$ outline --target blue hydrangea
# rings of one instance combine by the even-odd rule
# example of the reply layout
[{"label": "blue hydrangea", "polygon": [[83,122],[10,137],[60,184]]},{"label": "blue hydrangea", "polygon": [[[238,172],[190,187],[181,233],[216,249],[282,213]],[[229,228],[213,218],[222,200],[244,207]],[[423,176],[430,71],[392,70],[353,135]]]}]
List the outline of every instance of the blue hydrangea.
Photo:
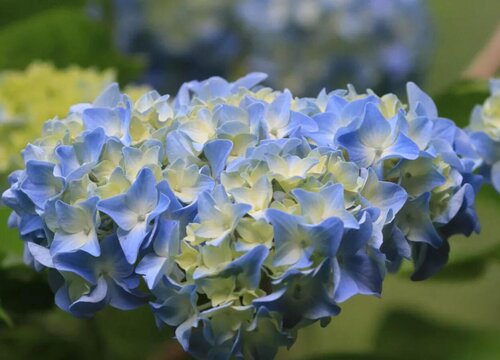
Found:
[{"label": "blue hydrangea", "polygon": [[92,104],[74,104],[66,118],[47,121],[42,136],[26,147],[23,153],[25,168],[10,175],[10,187],[3,195],[3,200],[13,211],[9,221],[25,243],[25,261],[38,270],[47,269],[58,307],[76,316],[87,317],[109,305],[127,311],[148,303],[159,326],[174,326],[177,340],[193,357],[214,359],[245,358],[272,359],[280,346],[292,346],[299,328],[318,322],[325,325],[340,312],[340,304],[358,294],[380,296],[386,272],[397,271],[405,259],[414,262],[413,280],[423,280],[438,271],[447,261],[450,236],[459,233],[468,235],[480,229],[474,209],[474,198],[482,177],[473,172],[484,164],[468,134],[456,127],[452,121],[439,117],[434,102],[412,82],[407,85],[408,105],[403,104],[394,94],[357,93],[351,86],[347,90],[323,91],[315,98],[294,97],[290,91],[278,91],[258,85],[267,77],[261,73],[252,73],[232,83],[218,77],[183,84],[174,99],[151,90],[134,103],[115,84],[108,87]]},{"label": "blue hydrangea", "polygon": [[267,72],[270,76],[267,82],[274,87],[288,87],[300,96],[311,95],[320,88],[340,86],[350,82],[361,88],[370,88],[382,91],[403,92],[406,81],[422,77],[427,66],[432,46],[432,25],[425,0],[392,1],[388,0],[367,1],[361,0],[224,0],[212,1],[184,0],[180,2],[173,0],[113,0],[115,39],[120,48],[128,52],[137,52],[148,56],[148,68],[144,80],[156,87],[166,87],[169,92],[177,88],[181,82],[194,78],[202,78],[217,74],[229,77],[250,70]]},{"label": "blue hydrangea", "polygon": [[482,160],[481,170],[487,181],[491,183],[500,194],[500,78],[490,80],[490,88],[491,94],[489,98],[485,101],[483,105],[477,105],[474,109],[472,113],[468,129],[471,140],[477,152],[480,156]]}]

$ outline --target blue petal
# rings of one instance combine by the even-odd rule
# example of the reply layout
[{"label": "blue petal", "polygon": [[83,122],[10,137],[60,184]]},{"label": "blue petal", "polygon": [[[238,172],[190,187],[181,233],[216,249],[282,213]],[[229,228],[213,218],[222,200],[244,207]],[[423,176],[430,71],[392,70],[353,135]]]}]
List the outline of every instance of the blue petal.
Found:
[{"label": "blue petal", "polygon": [[286,127],[290,119],[290,112],[292,97],[289,91],[284,91],[281,95],[277,96],[273,102],[269,105],[266,111],[265,116],[266,122],[271,129],[281,129]]},{"label": "blue petal", "polygon": [[380,295],[384,276],[383,267],[384,261],[378,261],[369,256],[364,250],[360,250],[355,254],[344,259],[341,269],[340,283],[339,283],[335,293],[335,300],[338,302],[342,302],[357,294],[368,295]]},{"label": "blue petal", "polygon": [[233,143],[229,140],[218,139],[209,142],[205,144],[203,152],[208,161],[210,165],[213,178],[218,178],[220,174],[225,168],[227,159],[233,147]]},{"label": "blue petal", "polygon": [[382,181],[378,181],[377,177],[371,168],[365,185],[360,194],[367,199],[371,204],[379,208],[385,217],[387,217],[386,222],[391,222],[395,215],[405,204],[408,196],[405,190],[400,186],[393,183]]},{"label": "blue petal", "polygon": [[106,280],[102,277],[100,277],[97,282],[97,285],[92,289],[88,295],[84,295],[74,302],[69,306],[69,310],[78,314],[83,314],[87,316],[92,315],[101,309],[105,306],[107,301],[108,287]]},{"label": "blue petal", "polygon": [[338,144],[346,149],[349,156],[349,160],[353,162],[362,167],[367,167],[373,164],[373,163],[376,158],[376,154],[375,149],[366,146],[359,140],[358,133],[354,131],[340,135],[337,139]]},{"label": "blue petal", "polygon": [[437,108],[434,102],[430,97],[430,96],[423,92],[416,84],[412,82],[407,82],[407,91],[410,108],[413,111],[418,115],[423,116],[427,116],[431,118],[436,118],[438,115]]},{"label": "blue petal", "polygon": [[342,220],[336,217],[331,217],[316,225],[302,225],[306,230],[312,240],[312,243],[314,248],[314,252],[322,256],[331,258],[335,255],[339,247],[343,234],[344,228]]},{"label": "blue petal", "polygon": [[53,175],[54,168],[55,164],[46,162],[30,160],[26,165],[26,174],[27,176],[21,184],[20,188],[33,202],[36,205],[40,208],[44,208],[45,202],[59,194],[63,188],[63,180]]},{"label": "blue petal", "polygon": [[32,242],[25,243],[30,253],[36,261],[37,261],[44,266],[49,268],[53,268],[54,266],[53,260],[51,255],[50,255],[49,251],[50,250],[45,247]]},{"label": "blue petal", "polygon": [[120,92],[119,85],[116,83],[111,83],[103,90],[93,102],[94,106],[99,107],[107,107],[112,108],[116,107],[120,103],[122,99],[122,95]]},{"label": "blue petal", "polygon": [[93,284],[97,284],[97,277],[96,270],[97,258],[83,251],[77,251],[70,253],[60,253],[56,255],[53,259],[54,265],[57,270],[65,272],[65,271],[73,273],[79,275],[87,281]]},{"label": "blue petal", "polygon": [[123,284],[116,282],[111,279],[107,279],[108,291],[107,297],[110,305],[115,308],[120,310],[127,311],[135,309],[145,304],[145,296],[141,293],[137,291],[133,291],[123,286]]},{"label": "blue petal", "polygon": [[139,173],[135,181],[129,189],[126,194],[128,206],[139,214],[145,214],[152,211],[156,207],[158,199],[158,192],[156,188],[156,179],[151,169],[147,168],[143,168]]},{"label": "blue petal", "polygon": [[359,140],[366,146],[370,147],[375,148],[383,144],[390,135],[391,133],[391,127],[388,121],[385,119],[376,106],[376,105],[370,103],[366,105],[366,106],[362,124],[358,131]]},{"label": "blue petal", "polygon": [[491,173],[491,180],[493,185],[499,194],[500,192],[500,161],[498,161],[492,166]]},{"label": "blue petal", "polygon": [[357,252],[368,243],[372,235],[373,231],[373,225],[371,216],[368,212],[364,212],[359,222],[359,229],[346,229],[339,248],[338,253],[343,256],[349,256],[353,255]]},{"label": "blue petal", "polygon": [[264,245],[258,245],[240,257],[229,264],[225,270],[219,275],[223,277],[230,276],[238,276],[238,281],[242,283],[241,285],[247,289],[252,290],[257,289],[259,286],[262,266],[270,251]]},{"label": "blue petal", "polygon": [[414,265],[415,269],[410,278],[414,281],[421,281],[430,277],[440,270],[448,261],[450,248],[447,239],[437,248],[435,248],[425,243],[418,243],[414,244]]},{"label": "blue petal", "polygon": [[384,150],[381,156],[382,160],[393,158],[400,158],[412,160],[417,159],[420,153],[418,146],[411,140],[407,137],[401,133],[399,133],[394,143],[389,147]]},{"label": "blue petal", "polygon": [[144,222],[140,222],[129,231],[118,229],[118,237],[126,259],[131,264],[135,263],[141,246],[146,238],[147,232],[147,226],[148,224]]},{"label": "blue petal", "polygon": [[168,262],[173,260],[168,259],[164,257],[160,257],[154,254],[147,254],[140,262],[137,266],[136,273],[143,276],[149,289],[153,289],[156,285],[167,272],[169,266]]},{"label": "blue petal", "polygon": [[421,242],[426,243],[438,249],[442,245],[443,240],[436,230],[430,217],[429,205],[430,197],[430,193],[425,193],[419,197],[408,202],[398,216],[398,225],[405,235],[408,240],[415,242]]},{"label": "blue petal", "polygon": [[268,76],[267,74],[260,72],[252,72],[237,80],[231,84],[232,91],[233,93],[237,91],[241,88],[250,89],[257,85],[266,79]]},{"label": "blue petal", "polygon": [[299,224],[303,223],[300,218],[275,209],[268,209],[265,214],[266,218],[273,226],[276,251],[273,263],[276,266],[291,265],[299,262],[305,253],[301,245],[296,243],[298,237],[300,238]]},{"label": "blue petal", "polygon": [[127,231],[132,229],[136,225],[137,221],[137,214],[128,207],[128,200],[126,194],[121,194],[105,200],[100,201],[97,207],[99,211],[101,211],[106,214],[110,216],[117,225],[122,229]]}]

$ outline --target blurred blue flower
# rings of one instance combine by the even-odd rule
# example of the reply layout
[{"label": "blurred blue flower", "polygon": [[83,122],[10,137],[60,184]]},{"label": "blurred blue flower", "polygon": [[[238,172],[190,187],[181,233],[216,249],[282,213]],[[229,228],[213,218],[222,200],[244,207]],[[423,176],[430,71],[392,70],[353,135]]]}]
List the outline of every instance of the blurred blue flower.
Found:
[{"label": "blurred blue flower", "polygon": [[500,78],[490,80],[490,86],[491,96],[485,100],[484,105],[477,105],[474,109],[471,116],[470,124],[468,128],[472,144],[482,160],[482,167],[481,171],[484,175],[487,181],[491,182],[495,189],[500,193]]},{"label": "blurred blue flower", "polygon": [[301,95],[313,95],[322,87],[332,88],[351,83],[358,87],[387,92],[403,92],[406,81],[421,79],[427,66],[432,46],[432,27],[426,2],[422,0],[410,0],[395,3],[389,0],[371,2],[361,1],[313,0],[305,2],[294,0],[250,0],[201,2],[194,0],[186,0],[181,3],[170,0],[149,0],[142,2],[115,0],[112,7],[114,36],[119,48],[128,53],[139,53],[146,56],[148,68],[143,79],[154,87],[173,92],[182,82],[190,79],[203,78],[217,74],[229,77],[252,69],[270,74],[269,84],[276,87],[286,87]]}]

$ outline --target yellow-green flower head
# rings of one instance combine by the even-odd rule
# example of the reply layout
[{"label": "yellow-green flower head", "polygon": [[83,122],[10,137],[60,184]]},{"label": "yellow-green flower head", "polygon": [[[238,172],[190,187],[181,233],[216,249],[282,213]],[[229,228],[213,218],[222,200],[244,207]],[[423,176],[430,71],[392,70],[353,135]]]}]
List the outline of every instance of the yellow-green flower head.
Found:
[{"label": "yellow-green flower head", "polygon": [[490,86],[491,94],[482,105],[477,105],[474,109],[472,113],[468,130],[476,150],[482,159],[482,172],[488,181],[492,183],[496,190],[500,193],[500,78],[490,80]]},{"label": "yellow-green flower head", "polygon": [[414,84],[408,84],[409,107],[392,95],[378,96],[372,92],[357,94],[354,89],[321,92],[316,98],[297,98],[288,90],[278,91],[258,85],[267,76],[255,72],[231,83],[219,77],[184,84],[174,99],[151,90],[134,101],[112,83],[92,102],[81,102],[71,106],[66,117],[45,122],[41,137],[28,144],[23,151],[24,168],[9,176],[10,186],[1,199],[14,210],[10,218],[26,245],[26,261],[37,269],[49,268],[58,307],[78,316],[91,316],[107,305],[129,311],[148,301],[159,326],[175,326],[176,337],[186,351],[199,359],[273,358],[280,346],[291,346],[299,329],[318,321],[324,325],[340,312],[339,304],[357,294],[380,295],[386,270],[396,271],[404,259],[413,260],[415,267],[414,280],[429,277],[447,262],[448,237],[455,233],[469,234],[479,229],[474,210],[474,197],[481,178],[473,173],[479,162],[466,133],[457,128],[452,121],[439,118],[433,101]]},{"label": "yellow-green flower head", "polygon": [[63,69],[57,69],[51,63],[34,62],[25,71],[11,70],[6,70],[0,73],[0,128],[3,135],[2,145],[0,147],[0,171],[5,171],[21,163],[20,152],[26,144],[40,136],[43,123],[50,119],[57,117],[61,118],[66,116],[71,105],[80,102],[92,101],[102,90],[106,86],[115,80],[115,73],[111,70],[99,71],[95,69],[86,69],[74,66]]},{"label": "yellow-green flower head", "polygon": [[471,131],[483,131],[493,139],[496,141],[500,141],[500,78],[498,79],[492,79],[490,82],[491,95],[485,101],[482,105],[477,105],[474,109],[472,113],[470,125],[469,127]]}]

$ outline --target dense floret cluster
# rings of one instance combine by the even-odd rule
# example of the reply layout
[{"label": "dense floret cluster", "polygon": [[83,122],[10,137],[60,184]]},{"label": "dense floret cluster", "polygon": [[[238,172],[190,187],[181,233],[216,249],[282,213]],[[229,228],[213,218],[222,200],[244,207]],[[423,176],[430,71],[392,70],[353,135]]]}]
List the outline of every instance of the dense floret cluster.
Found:
[{"label": "dense floret cluster", "polygon": [[483,105],[477,105],[472,112],[470,124],[468,128],[472,142],[477,152],[481,157],[483,161],[481,171],[487,181],[491,183],[500,194],[500,78],[490,80],[490,86],[491,96],[485,101]]},{"label": "dense floret cluster", "polygon": [[325,86],[342,86],[348,81],[359,87],[403,92],[406,81],[419,78],[426,68],[432,43],[431,27],[425,0],[392,1],[388,0],[369,1],[359,0],[227,0],[211,1],[185,0],[181,2],[172,0],[148,0],[141,2],[127,0],[117,2],[115,30],[120,47],[127,51],[149,52],[150,67],[147,79],[155,86],[169,85],[174,88],[187,79],[217,75],[233,76],[251,69],[268,73],[270,86],[281,88],[285,85],[297,95],[310,94]]},{"label": "dense floret cluster", "polygon": [[289,90],[279,91],[259,86],[265,75],[256,72],[231,83],[217,77],[183,84],[174,100],[150,91],[134,103],[113,84],[92,103],[74,105],[65,119],[46,122],[42,137],[27,146],[23,153],[26,168],[10,175],[10,188],[3,195],[3,201],[14,210],[9,221],[25,242],[25,260],[38,271],[47,267],[57,306],[77,316],[88,317],[108,305],[128,311],[148,302],[159,326],[173,326],[181,346],[197,358],[226,359],[230,357],[264,359],[273,357],[280,346],[292,346],[298,329],[318,321],[324,326],[340,311],[339,304],[357,294],[380,295],[386,271],[396,271],[405,258],[414,261],[413,280],[425,279],[446,263],[449,249],[448,238],[455,233],[469,234],[479,229],[473,203],[481,177],[472,173],[480,163],[467,134],[448,120],[439,117],[434,102],[413,83],[407,85],[409,105],[405,105],[393,94],[358,93],[352,88],[321,93],[315,98],[295,98]]}]

